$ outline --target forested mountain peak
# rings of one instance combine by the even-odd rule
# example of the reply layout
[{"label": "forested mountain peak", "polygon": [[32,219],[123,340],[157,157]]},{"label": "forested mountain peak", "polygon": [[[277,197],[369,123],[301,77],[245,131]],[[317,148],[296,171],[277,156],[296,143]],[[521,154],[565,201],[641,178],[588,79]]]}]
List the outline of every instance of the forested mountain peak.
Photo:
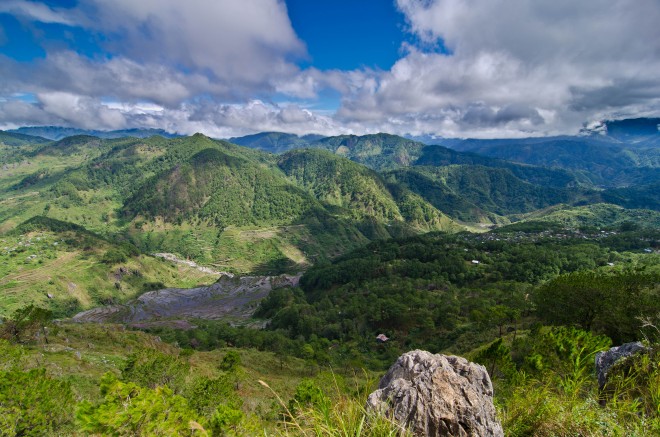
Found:
[{"label": "forested mountain peak", "polygon": [[301,136],[294,134],[278,132],[263,132],[241,137],[233,137],[227,140],[232,143],[273,153],[281,153],[295,148],[306,147],[310,144],[325,137],[323,135],[309,134]]}]

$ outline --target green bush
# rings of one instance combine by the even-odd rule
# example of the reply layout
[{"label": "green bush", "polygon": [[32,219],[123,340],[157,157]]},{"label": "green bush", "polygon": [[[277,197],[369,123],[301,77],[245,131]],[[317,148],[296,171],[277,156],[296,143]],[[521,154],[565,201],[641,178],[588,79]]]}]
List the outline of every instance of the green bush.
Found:
[{"label": "green bush", "polygon": [[220,365],[220,369],[227,372],[231,372],[236,370],[240,366],[241,362],[240,356],[237,351],[230,350],[224,356]]},{"label": "green bush", "polygon": [[289,405],[289,410],[294,413],[302,408],[312,407],[327,411],[330,407],[330,400],[320,387],[313,381],[309,379],[303,379],[297,386],[293,399],[290,400]]},{"label": "green bush", "polygon": [[114,375],[107,373],[101,380],[101,393],[104,397],[102,403],[95,405],[86,401],[80,404],[76,413],[77,424],[82,431],[92,433],[99,433],[105,435],[170,435],[189,436],[206,434],[195,413],[188,405],[186,399],[173,393],[167,386],[160,386],[153,389],[144,388],[132,383],[124,383],[116,379]]},{"label": "green bush", "polygon": [[101,263],[102,262],[106,264],[111,265],[127,262],[128,256],[123,250],[113,248],[106,251],[106,252],[101,259]]},{"label": "green bush", "polygon": [[215,413],[210,421],[210,428],[214,436],[218,436],[225,435],[228,430],[233,429],[240,423],[243,417],[243,414],[241,410],[225,404],[220,404],[216,409]]},{"label": "green bush", "polygon": [[181,358],[154,350],[146,349],[130,354],[122,371],[122,380],[128,382],[132,382],[144,387],[155,388],[161,386],[167,386],[178,393],[183,390],[185,383],[185,378],[189,371],[189,364]]},{"label": "green bush", "polygon": [[56,433],[74,421],[71,406],[74,402],[74,396],[68,383],[53,379],[46,375],[45,369],[34,369],[27,372],[13,370],[0,372],[0,434],[10,436],[42,436],[49,433]]},{"label": "green bush", "polygon": [[43,308],[30,304],[15,311],[12,316],[5,320],[0,327],[0,338],[6,339],[15,343],[21,343],[34,341],[40,335],[46,338],[46,334],[45,325],[52,319],[52,312]]},{"label": "green bush", "polygon": [[184,393],[189,402],[189,404],[198,414],[209,417],[213,415],[217,406],[222,405],[235,409],[241,409],[242,401],[236,392],[233,378],[228,375],[224,375],[218,378],[212,379],[205,377],[196,378],[186,389]]}]

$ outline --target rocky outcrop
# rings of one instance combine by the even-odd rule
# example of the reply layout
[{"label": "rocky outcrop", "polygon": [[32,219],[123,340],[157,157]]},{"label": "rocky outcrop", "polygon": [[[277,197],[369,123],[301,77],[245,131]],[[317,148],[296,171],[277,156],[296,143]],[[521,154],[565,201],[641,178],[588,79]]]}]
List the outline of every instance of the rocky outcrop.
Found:
[{"label": "rocky outcrop", "polygon": [[457,356],[448,356],[415,350],[401,356],[381,380],[378,389],[370,395],[367,401],[367,410],[377,411],[392,418],[416,435],[423,436],[503,436],[503,429],[496,417],[496,413],[493,403],[493,387],[487,371],[484,367]]},{"label": "rocky outcrop", "polygon": [[247,320],[255,311],[260,300],[266,297],[272,289],[297,286],[300,276],[280,275],[282,276],[253,276],[239,277],[221,276],[217,282],[209,286],[186,289],[169,288],[145,293],[139,297],[123,305],[112,305],[91,309],[77,314],[71,319],[76,322],[119,323],[135,324],[135,326],[146,326],[145,323],[167,320],[172,322],[178,319],[185,320],[193,319],[224,320],[231,322]]},{"label": "rocky outcrop", "polygon": [[613,365],[620,360],[647,350],[647,348],[640,342],[631,342],[615,347],[613,347],[607,351],[597,353],[595,359],[596,373],[600,389],[603,389],[607,381],[608,372]]}]

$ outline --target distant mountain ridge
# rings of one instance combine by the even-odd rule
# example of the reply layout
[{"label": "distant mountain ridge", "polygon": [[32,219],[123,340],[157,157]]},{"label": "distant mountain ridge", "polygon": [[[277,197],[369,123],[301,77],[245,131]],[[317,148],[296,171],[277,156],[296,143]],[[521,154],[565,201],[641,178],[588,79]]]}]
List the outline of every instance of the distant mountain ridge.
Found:
[{"label": "distant mountain ridge", "polygon": [[247,136],[230,138],[228,142],[273,153],[283,153],[293,149],[308,148],[318,148],[327,150],[335,154],[352,160],[378,171],[410,165],[420,156],[425,144],[395,135],[384,133],[361,135],[342,135],[327,137],[316,135],[307,135],[301,136],[277,132],[265,132]]},{"label": "distant mountain ridge", "polygon": [[282,153],[295,148],[303,148],[325,137],[323,135],[311,134],[300,136],[294,134],[279,132],[262,132],[256,134],[239,137],[233,137],[226,140],[234,144],[257,149],[272,153]]},{"label": "distant mountain ridge", "polygon": [[477,154],[519,163],[529,164],[537,166],[563,169],[586,176],[592,184],[605,187],[622,187],[634,184],[649,184],[660,180],[660,148],[649,148],[629,147],[622,143],[618,144],[614,142],[592,137],[556,137],[548,139],[494,140],[465,140],[451,145],[453,149],[464,152],[469,151]]},{"label": "distant mountain ridge", "polygon": [[[266,139],[295,138],[295,143],[289,142],[286,147],[297,149],[301,147],[320,148],[364,165],[399,183],[452,217],[467,221],[501,221],[501,215],[514,214],[559,203],[607,201],[621,205],[640,207],[658,210],[660,206],[652,192],[653,186],[660,178],[660,160],[656,149],[628,148],[612,139],[597,137],[564,136],[540,138],[478,140],[446,140],[444,145],[428,145],[391,134],[345,135],[329,137],[307,144],[300,137],[287,134],[264,133],[251,138],[261,140]],[[427,169],[431,167],[447,169],[439,176],[431,176]],[[598,186],[619,190],[600,193],[592,189]],[[473,149],[477,151],[461,151],[455,149]],[[638,188],[632,189],[620,189],[628,186]]]},{"label": "distant mountain ridge", "polygon": [[27,144],[36,144],[43,143],[51,141],[46,138],[38,136],[19,133],[8,131],[0,131],[0,143],[10,146],[19,146]]},{"label": "distant mountain ridge", "polygon": [[367,166],[377,171],[385,171],[417,165],[480,165],[496,168],[508,168],[515,176],[532,183],[557,187],[574,186],[593,186],[605,188],[620,188],[629,186],[655,184],[660,178],[660,119],[653,118],[607,121],[584,130],[577,136],[536,137],[513,139],[457,139],[418,137],[430,141],[425,143],[408,138],[384,133],[364,135],[342,135],[322,138],[316,140],[312,137],[270,132],[230,139],[231,142],[275,153],[283,153],[289,150],[307,147],[324,149]]},{"label": "distant mountain ridge", "polygon": [[162,129],[142,129],[138,128],[108,131],[96,130],[89,130],[76,128],[53,126],[33,126],[31,127],[22,127],[17,129],[9,130],[7,132],[27,135],[41,137],[51,140],[60,140],[69,136],[82,135],[87,135],[105,139],[113,139],[126,137],[145,138],[156,135],[168,138],[174,138],[182,135],[171,133]]}]

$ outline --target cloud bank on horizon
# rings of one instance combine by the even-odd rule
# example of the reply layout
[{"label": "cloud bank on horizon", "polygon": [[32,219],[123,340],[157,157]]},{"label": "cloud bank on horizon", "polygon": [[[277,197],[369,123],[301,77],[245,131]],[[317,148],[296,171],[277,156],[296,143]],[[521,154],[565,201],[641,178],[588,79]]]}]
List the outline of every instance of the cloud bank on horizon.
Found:
[{"label": "cloud bank on horizon", "polygon": [[[660,4],[657,0],[594,0],[587,2],[556,0],[398,0],[390,6],[401,12],[402,31],[412,38],[400,44],[398,60],[392,66],[325,69],[316,68],[283,0],[112,0],[2,0],[0,8],[0,127],[31,125],[59,125],[95,129],[154,127],[182,133],[203,132],[211,136],[226,137],[262,131],[326,134],[383,132],[451,137],[512,137],[574,133],[587,121],[643,116],[660,115]],[[320,104],[327,94],[338,96],[332,108]]]}]

